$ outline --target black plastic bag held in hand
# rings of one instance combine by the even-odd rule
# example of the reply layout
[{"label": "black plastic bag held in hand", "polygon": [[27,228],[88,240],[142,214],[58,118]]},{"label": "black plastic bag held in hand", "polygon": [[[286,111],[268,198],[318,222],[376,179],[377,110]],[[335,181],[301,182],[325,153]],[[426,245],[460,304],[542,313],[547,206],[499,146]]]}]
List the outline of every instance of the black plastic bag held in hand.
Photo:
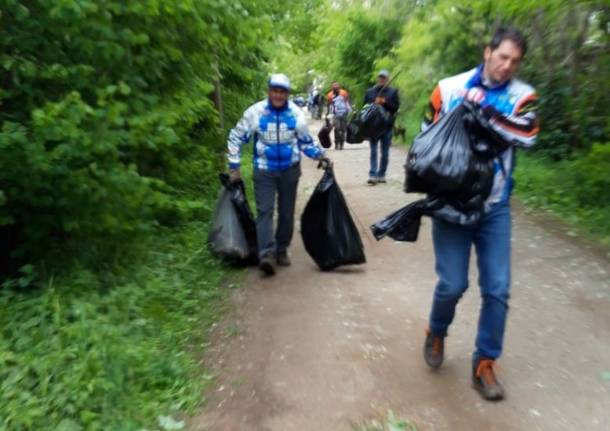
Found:
[{"label": "black plastic bag held in hand", "polygon": [[417,241],[422,215],[428,215],[433,211],[438,209],[444,204],[437,199],[423,199],[411,203],[389,215],[371,226],[371,230],[376,239],[379,240],[387,236],[397,241],[413,242]]},{"label": "black plastic bag held in hand", "polygon": [[358,116],[361,127],[360,128],[360,133],[364,138],[375,139],[385,133],[390,127],[392,119],[392,114],[383,107],[382,105],[373,103],[374,104],[367,104],[359,111]]},{"label": "black plastic bag held in hand", "polygon": [[358,144],[363,142],[364,138],[362,134],[362,124],[359,116],[357,112],[356,114],[352,114],[349,122],[346,129],[346,141],[351,144]]},{"label": "black plastic bag held in hand", "polygon": [[491,127],[481,107],[468,102],[464,102],[428,129],[416,137],[407,157],[405,192],[427,192],[427,197],[412,203],[404,207],[371,226],[371,230],[378,240],[388,235],[398,241],[416,241],[421,217],[425,215],[463,226],[474,226],[483,215],[485,203],[492,189],[494,177],[493,160],[510,146]]},{"label": "black plastic bag held in hand", "polygon": [[330,148],[331,146],[331,141],[330,134],[333,128],[329,120],[325,118],[325,124],[320,130],[318,134],[318,138],[321,146],[324,148]]},{"label": "black plastic bag held in hand", "polygon": [[253,215],[247,200],[243,182],[231,183],[227,174],[223,173],[219,175],[222,186],[213,217],[213,222],[208,237],[208,245],[214,254],[224,259],[240,264],[257,263],[257,250],[256,227]]},{"label": "black plastic bag held in hand", "polygon": [[420,192],[432,194],[438,194],[451,193],[462,190],[469,170],[472,152],[470,135],[463,120],[466,109],[463,104],[457,107],[416,137],[409,151],[405,167],[407,176],[405,192]]},{"label": "black plastic bag held in hand", "polygon": [[333,171],[330,167],[325,172],[308,202],[301,217],[301,231],[303,242],[308,253],[322,270],[330,270],[342,265],[361,264],[366,262],[363,245],[359,233],[351,216],[344,197],[335,179]]}]

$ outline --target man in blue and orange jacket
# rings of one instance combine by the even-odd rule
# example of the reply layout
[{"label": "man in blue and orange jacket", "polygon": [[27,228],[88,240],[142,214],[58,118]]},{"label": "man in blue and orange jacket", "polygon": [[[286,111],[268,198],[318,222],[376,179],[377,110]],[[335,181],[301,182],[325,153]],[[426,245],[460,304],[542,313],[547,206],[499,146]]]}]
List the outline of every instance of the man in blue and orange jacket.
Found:
[{"label": "man in blue and orange jacket", "polygon": [[432,230],[438,280],[435,291],[424,348],[425,361],[432,368],[439,368],[444,358],[444,341],[455,314],[456,305],[468,286],[468,270],[472,245],[476,251],[482,300],[472,371],[473,385],[486,400],[498,400],[504,398],[504,390],[494,371],[495,360],[501,355],[508,308],[510,281],[511,224],[510,197],[513,184],[512,175],[515,163],[515,152],[518,147],[528,148],[534,145],[538,131],[536,111],[537,97],[534,89],[524,82],[514,78],[527,48],[525,39],[521,32],[511,27],[499,27],[484,51],[484,63],[469,71],[441,80],[432,93],[423,127],[428,127],[465,100],[479,104],[494,130],[510,145],[495,162],[493,188],[486,202],[484,215],[476,226],[462,226],[434,218]]}]

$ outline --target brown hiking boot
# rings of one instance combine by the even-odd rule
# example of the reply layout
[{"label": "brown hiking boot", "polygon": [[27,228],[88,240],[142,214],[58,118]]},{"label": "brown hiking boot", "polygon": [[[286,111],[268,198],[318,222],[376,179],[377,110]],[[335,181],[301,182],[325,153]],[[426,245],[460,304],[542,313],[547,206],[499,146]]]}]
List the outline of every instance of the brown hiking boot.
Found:
[{"label": "brown hiking boot", "polygon": [[442,365],[444,357],[444,337],[433,335],[429,329],[426,332],[426,337],[424,347],[424,357],[425,361],[431,368],[436,369]]},{"label": "brown hiking boot", "polygon": [[498,401],[504,399],[504,390],[502,386],[496,378],[494,371],[495,361],[490,359],[485,359],[481,359],[473,365],[473,386],[481,395],[485,399],[491,401]]},{"label": "brown hiking boot", "polygon": [[259,264],[258,266],[261,271],[266,275],[269,276],[273,276],[275,273],[274,260],[272,255],[270,254],[266,254],[260,258]]},{"label": "brown hiking boot", "polygon": [[288,255],[287,251],[283,251],[277,253],[276,261],[279,266],[285,266],[283,267],[289,266],[291,265],[291,261]]}]

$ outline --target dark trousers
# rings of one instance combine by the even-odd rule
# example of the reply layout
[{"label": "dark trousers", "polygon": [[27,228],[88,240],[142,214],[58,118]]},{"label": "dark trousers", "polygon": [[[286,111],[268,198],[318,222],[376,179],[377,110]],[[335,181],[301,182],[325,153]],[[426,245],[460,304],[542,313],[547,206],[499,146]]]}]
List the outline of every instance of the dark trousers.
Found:
[{"label": "dark trousers", "polygon": [[347,116],[336,116],[333,121],[335,145],[335,149],[343,149],[344,144],[345,140],[347,125]]},{"label": "dark trousers", "polygon": [[[300,165],[296,164],[290,168],[282,171],[268,171],[255,169],[253,177],[256,203],[257,207],[257,218],[256,222],[259,257],[269,254],[274,254],[286,251],[292,239],[294,227],[294,217],[295,205],[298,183],[301,173]],[[273,218],[275,210],[276,196],[278,212],[277,227],[274,235],[273,226]]]}]

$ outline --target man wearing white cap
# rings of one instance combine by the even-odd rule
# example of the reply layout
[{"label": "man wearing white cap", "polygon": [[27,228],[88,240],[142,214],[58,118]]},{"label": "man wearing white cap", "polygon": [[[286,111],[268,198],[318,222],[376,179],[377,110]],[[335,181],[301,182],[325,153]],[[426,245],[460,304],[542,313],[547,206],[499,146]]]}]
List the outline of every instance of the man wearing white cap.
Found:
[{"label": "man wearing white cap", "polygon": [[[390,115],[390,121],[387,125],[387,129],[379,136],[370,140],[370,166],[368,183],[372,185],[386,182],[385,176],[389,160],[389,149],[391,145],[392,135],[392,129],[397,111],[400,103],[398,90],[388,86],[389,74],[387,70],[383,69],[378,73],[377,80],[377,85],[368,89],[366,93],[364,103],[369,104],[375,103],[384,107]],[[378,156],[380,151],[380,161]]]},{"label": "man wearing white cap", "polygon": [[[239,122],[230,132],[228,139],[228,150],[229,172],[231,181],[240,181],[240,172],[241,146],[254,139],[254,186],[257,211],[257,218],[256,222],[259,260],[259,268],[267,275],[275,275],[275,263],[281,266],[289,266],[290,262],[287,251],[293,235],[294,213],[298,181],[301,174],[300,161],[302,152],[311,159],[318,160],[325,166],[332,164],[325,155],[323,149],[315,143],[309,132],[304,114],[294,103],[288,100],[290,89],[290,80],[283,74],[273,74],[268,81],[268,97],[248,108]],[[273,216],[275,208],[276,194],[278,206],[278,220],[275,235],[273,231]]]}]

